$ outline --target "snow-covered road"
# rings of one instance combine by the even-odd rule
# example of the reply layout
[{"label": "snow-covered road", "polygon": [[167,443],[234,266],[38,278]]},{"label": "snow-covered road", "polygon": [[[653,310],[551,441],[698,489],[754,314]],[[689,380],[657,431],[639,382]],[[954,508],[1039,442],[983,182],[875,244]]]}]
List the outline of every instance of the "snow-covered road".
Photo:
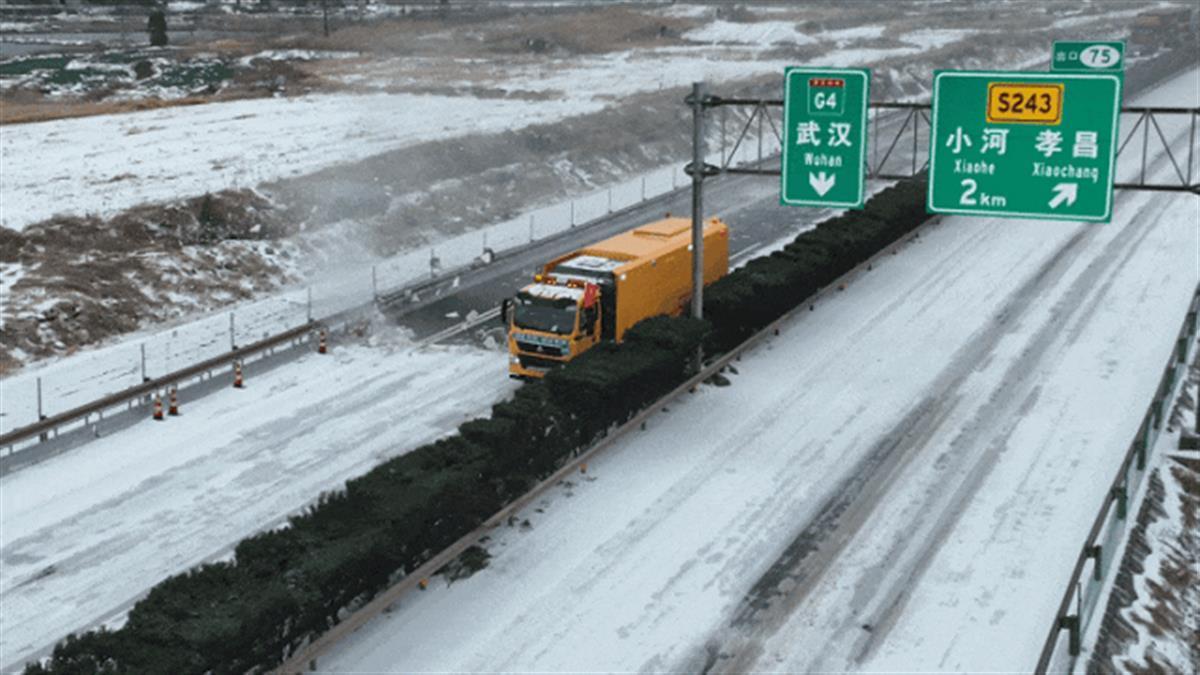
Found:
[{"label": "snow-covered road", "polygon": [[[650,430],[625,439],[589,466],[586,479],[563,487],[520,515],[531,525],[499,531],[489,540],[490,566],[472,577],[407,597],[321,659],[322,670],[369,672],[770,670],[775,671],[1024,671],[1032,668],[1083,539],[1149,399],[1200,275],[1200,204],[1194,196],[1120,193],[1111,225],[947,217],[829,301],[787,323],[781,336],[744,355],[730,388],[704,388],[650,420]],[[1195,72],[1166,84],[1173,101],[1195,84]]]},{"label": "snow-covered road", "polygon": [[363,473],[387,457],[405,452],[456,428],[514,388],[501,355],[481,349],[450,347],[415,352],[396,336],[374,345],[336,346],[329,356],[309,355],[286,367],[247,379],[245,390],[226,390],[194,402],[183,401],[182,416],[162,422],[147,421],[75,451],[0,478],[0,670],[6,672],[70,632],[119,616],[154,583],[228,549],[231,543],[280,521],[313,500],[319,493]]}]

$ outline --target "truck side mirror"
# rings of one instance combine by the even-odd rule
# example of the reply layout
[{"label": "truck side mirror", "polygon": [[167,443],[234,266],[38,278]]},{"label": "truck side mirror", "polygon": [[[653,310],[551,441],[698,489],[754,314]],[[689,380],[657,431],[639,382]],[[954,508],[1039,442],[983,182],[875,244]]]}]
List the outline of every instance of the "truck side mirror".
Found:
[{"label": "truck side mirror", "polygon": [[500,306],[500,311],[499,318],[502,324],[506,327],[510,325],[510,316],[512,304],[512,298],[504,298]]}]

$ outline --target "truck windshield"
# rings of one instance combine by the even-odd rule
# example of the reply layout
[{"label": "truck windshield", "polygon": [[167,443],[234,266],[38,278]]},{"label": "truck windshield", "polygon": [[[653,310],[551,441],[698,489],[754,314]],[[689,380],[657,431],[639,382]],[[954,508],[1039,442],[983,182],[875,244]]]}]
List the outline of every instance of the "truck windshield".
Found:
[{"label": "truck windshield", "polygon": [[572,333],[575,325],[576,301],[572,298],[562,298],[554,299],[539,297],[522,292],[517,295],[515,303],[515,314],[514,321],[517,327],[561,334]]}]

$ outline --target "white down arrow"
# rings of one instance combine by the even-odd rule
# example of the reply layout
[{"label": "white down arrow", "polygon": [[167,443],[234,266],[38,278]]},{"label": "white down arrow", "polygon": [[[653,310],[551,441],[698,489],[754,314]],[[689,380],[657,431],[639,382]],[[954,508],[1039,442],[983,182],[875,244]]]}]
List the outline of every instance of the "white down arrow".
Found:
[{"label": "white down arrow", "polygon": [[809,182],[813,189],[817,192],[818,196],[824,196],[834,185],[836,181],[836,175],[828,175],[822,171],[816,175],[809,171]]}]

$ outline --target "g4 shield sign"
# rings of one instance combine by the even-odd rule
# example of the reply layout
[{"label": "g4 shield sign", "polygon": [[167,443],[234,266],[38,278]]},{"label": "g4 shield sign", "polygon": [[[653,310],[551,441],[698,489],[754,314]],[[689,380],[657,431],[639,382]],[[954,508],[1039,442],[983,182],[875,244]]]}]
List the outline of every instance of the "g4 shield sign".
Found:
[{"label": "g4 shield sign", "polygon": [[867,70],[792,67],[785,70],[784,123],[782,163],[781,201],[785,205],[862,208],[864,203],[863,170],[866,148],[867,109],[870,76]]},{"label": "g4 shield sign", "polygon": [[1120,100],[1120,77],[1114,74],[937,71],[934,78],[933,118],[931,123],[930,174],[927,205],[929,212],[1107,222],[1111,217],[1115,142]]}]

